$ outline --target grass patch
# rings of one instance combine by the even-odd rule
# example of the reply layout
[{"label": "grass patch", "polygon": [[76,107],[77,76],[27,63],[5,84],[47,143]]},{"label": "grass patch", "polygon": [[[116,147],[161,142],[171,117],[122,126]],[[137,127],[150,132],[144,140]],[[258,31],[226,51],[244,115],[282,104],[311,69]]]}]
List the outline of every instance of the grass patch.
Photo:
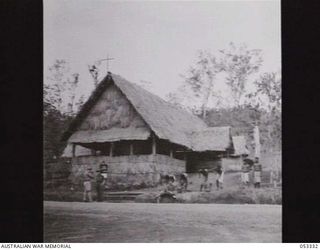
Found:
[{"label": "grass patch", "polygon": [[[214,190],[210,192],[196,192],[176,193],[177,203],[200,203],[207,204],[211,203],[228,204],[282,204],[282,196],[281,189],[277,188],[265,188],[255,189],[251,187],[246,188],[228,188],[221,190]],[[61,186],[56,188],[45,189],[44,194],[44,200],[59,201],[82,201],[83,196],[83,192],[79,190],[71,190],[70,187]],[[135,202],[140,203],[156,203],[156,198],[160,192],[159,190],[151,189],[145,189],[143,194],[137,196]],[[96,195],[95,189],[92,193],[93,198],[95,201]]]},{"label": "grass patch", "polygon": [[[281,204],[282,202],[281,189],[267,188],[256,189],[252,188],[231,188],[229,189],[221,190],[217,191],[215,190],[211,192],[192,192],[180,193],[176,194],[177,202],[180,203],[197,203],[208,204],[212,203],[225,204]],[[154,203],[159,192],[150,192],[139,195],[136,199],[136,202]]]},{"label": "grass patch", "polygon": [[[58,186],[60,187],[52,188],[47,188],[44,190],[43,197],[44,200],[53,201],[82,201],[83,199],[83,192],[78,190],[73,190],[69,188],[71,187],[62,186]],[[95,197],[95,192],[92,192],[93,199],[97,198]]]},{"label": "grass patch", "polygon": [[156,203],[156,200],[159,195],[159,192],[147,192],[149,193],[144,193],[136,197],[135,202],[140,203]]},{"label": "grass patch", "polygon": [[281,204],[282,200],[281,189],[267,188],[256,189],[252,188],[234,188],[232,189],[228,189],[216,191],[208,192],[194,192],[181,194],[177,194],[177,198],[178,202],[185,203],[208,203],[231,204]]}]

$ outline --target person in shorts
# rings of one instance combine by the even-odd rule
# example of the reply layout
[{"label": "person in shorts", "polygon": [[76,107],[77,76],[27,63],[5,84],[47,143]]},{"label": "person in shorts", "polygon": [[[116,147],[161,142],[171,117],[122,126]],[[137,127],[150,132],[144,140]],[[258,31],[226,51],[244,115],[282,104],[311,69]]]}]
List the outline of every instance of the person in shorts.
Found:
[{"label": "person in shorts", "polygon": [[99,202],[103,201],[103,197],[105,186],[105,176],[104,178],[102,171],[104,170],[99,170],[97,171],[98,173],[96,177],[96,185],[97,197],[97,201]]},{"label": "person in shorts", "polygon": [[260,163],[259,162],[259,158],[257,157],[256,156],[255,161],[253,166],[254,170],[254,187],[256,188],[260,188],[261,184],[261,175],[262,167]]},{"label": "person in shorts", "polygon": [[201,170],[200,171],[200,172],[202,175],[203,180],[200,186],[200,191],[201,193],[203,189],[204,191],[207,190],[208,184],[208,178],[209,174],[207,169],[203,169]]},{"label": "person in shorts", "polygon": [[222,168],[219,168],[217,171],[218,176],[217,177],[216,184],[217,190],[221,189],[223,188],[223,184],[224,172],[223,173]]},{"label": "person in shorts", "polygon": [[188,184],[188,175],[186,173],[182,173],[180,176],[180,182],[181,192],[185,192],[187,190]]},{"label": "person in shorts", "polygon": [[250,165],[246,159],[243,160],[242,169],[242,182],[244,185],[245,186],[249,186],[250,182],[249,176],[250,170]]},{"label": "person in shorts", "polygon": [[90,167],[85,171],[84,176],[83,186],[84,185],[83,201],[87,201],[92,202],[92,180],[94,179],[94,175],[91,167]]}]

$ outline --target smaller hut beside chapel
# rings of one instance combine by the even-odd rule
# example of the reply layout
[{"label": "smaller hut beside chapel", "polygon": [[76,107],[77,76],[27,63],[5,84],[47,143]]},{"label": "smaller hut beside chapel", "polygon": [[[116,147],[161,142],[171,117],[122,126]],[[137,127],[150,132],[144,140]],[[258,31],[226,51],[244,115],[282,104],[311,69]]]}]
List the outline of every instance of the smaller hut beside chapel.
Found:
[{"label": "smaller hut beside chapel", "polygon": [[141,185],[154,186],[159,183],[161,175],[168,174],[178,175],[184,172],[195,173],[204,168],[214,172],[218,167],[225,165],[223,159],[226,159],[235,152],[230,127],[209,127],[198,117],[165,101],[159,97],[117,75],[108,74],[99,84],[65,132],[62,139],[68,142],[63,157],[71,157],[72,173],[70,177],[74,183],[80,182],[84,169],[91,167],[96,170],[102,161],[108,164],[109,170],[107,185],[112,186],[123,185],[129,188]]}]

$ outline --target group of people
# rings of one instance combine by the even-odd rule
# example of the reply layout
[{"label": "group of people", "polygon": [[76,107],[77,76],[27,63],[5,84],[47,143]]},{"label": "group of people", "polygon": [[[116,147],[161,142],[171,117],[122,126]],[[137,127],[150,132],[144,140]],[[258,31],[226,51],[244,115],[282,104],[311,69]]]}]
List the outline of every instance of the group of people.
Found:
[{"label": "group of people", "polygon": [[[207,169],[200,169],[199,172],[201,178],[202,176],[202,182],[200,186],[200,192],[205,191],[206,191],[210,192],[212,189],[212,182],[209,183],[208,178],[209,180],[209,173]],[[217,175],[216,182],[216,186],[217,190],[222,189],[223,189],[223,185],[224,173],[221,166],[219,166],[216,171],[215,171]]]},{"label": "group of people", "polygon": [[168,191],[169,192],[175,191],[184,192],[187,190],[188,186],[188,177],[187,173],[181,173],[179,177],[178,176],[179,180],[178,184],[176,181],[176,176],[167,174],[160,177],[161,182],[164,184],[165,188],[164,187],[164,192]]},{"label": "group of people", "polygon": [[[259,161],[259,157],[255,157],[254,161],[250,160],[247,156],[243,159],[241,178],[242,182],[245,186],[249,186],[250,184],[250,172],[253,171],[253,183],[255,188],[260,188],[261,186],[261,178],[262,166]],[[200,186],[200,192],[205,191],[210,192],[212,189],[213,182],[209,182],[209,171],[206,169],[200,169],[199,172],[200,177],[202,177],[202,182]],[[223,189],[223,185],[224,173],[222,166],[220,164],[215,171],[217,177],[216,178],[216,182],[215,180],[217,190],[222,189]]]},{"label": "group of people", "polygon": [[179,177],[179,182],[176,182],[176,177],[173,175],[165,174],[167,175],[160,175],[160,183],[165,185],[163,190],[156,198],[157,203],[164,202],[164,201],[169,202],[175,201],[176,200],[175,193],[173,192],[177,191],[181,193],[187,191],[188,183],[188,177],[187,173],[181,173]]},{"label": "group of people", "polygon": [[261,184],[261,178],[262,166],[259,161],[259,157],[255,157],[254,163],[246,157],[243,159],[242,172],[242,182],[245,186],[249,186],[250,184],[250,172],[253,171],[253,179],[254,187],[256,188],[260,188]]},{"label": "group of people", "polygon": [[108,170],[108,166],[104,161],[99,165],[99,169],[95,172],[97,172],[96,177],[91,167],[87,168],[84,174],[83,179],[83,188],[84,186],[83,200],[84,202],[88,201],[91,202],[93,201],[92,196],[92,186],[95,179],[95,184],[97,196],[97,201],[99,202],[103,201],[103,197]]},{"label": "group of people", "polygon": [[[84,192],[83,195],[83,201],[87,201],[92,202],[92,187],[95,182],[95,186],[97,195],[97,201],[99,202],[103,201],[104,190],[107,178],[108,169],[108,165],[103,161],[99,166],[96,175],[94,173],[91,167],[90,167],[85,171],[83,181]],[[244,185],[249,186],[250,184],[250,172],[253,171],[253,180],[255,188],[260,188],[261,184],[261,175],[262,167],[257,156],[254,161],[254,162],[246,157],[243,160],[241,180]],[[176,179],[174,175],[166,175],[161,177],[161,179],[164,179],[165,184],[165,188],[164,193],[173,191],[178,190],[179,192],[183,192],[187,191],[189,181],[188,180],[188,176],[185,172],[179,175],[179,184],[176,183]],[[209,183],[209,171],[206,169],[202,169],[198,171],[201,178],[202,176],[202,181],[200,187],[200,192],[205,191],[212,191],[212,182]],[[217,175],[216,182],[216,186],[217,190],[222,189],[223,187],[224,172],[221,166],[215,170]]]}]

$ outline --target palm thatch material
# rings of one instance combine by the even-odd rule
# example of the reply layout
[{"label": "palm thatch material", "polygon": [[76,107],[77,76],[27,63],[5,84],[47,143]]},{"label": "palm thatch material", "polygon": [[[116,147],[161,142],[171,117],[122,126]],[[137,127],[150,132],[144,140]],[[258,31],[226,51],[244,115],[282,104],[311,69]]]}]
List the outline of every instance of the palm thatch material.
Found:
[{"label": "palm thatch material", "polygon": [[[79,145],[78,144],[75,150],[75,155],[80,156],[90,156],[92,153],[90,149],[83,147]],[[65,148],[61,157],[64,157],[71,158],[73,154],[72,155],[73,148],[71,143],[70,142]]]},{"label": "palm thatch material", "polygon": [[69,139],[69,143],[91,143],[98,142],[96,143],[105,142],[112,142],[122,140],[145,140],[150,136],[150,132],[148,129],[144,128],[134,128],[126,129],[116,128],[112,128],[108,130],[83,130],[77,131],[74,133],[72,135]]},{"label": "palm thatch material", "polygon": [[191,132],[192,144],[192,149],[195,151],[224,151],[227,149],[232,147],[231,134],[231,128],[229,127],[211,127],[203,130]]},{"label": "palm thatch material", "polygon": [[98,101],[107,87],[113,84],[119,88],[142,118],[154,133],[161,139],[167,140],[173,143],[178,144],[197,151],[213,150],[222,151],[231,146],[230,128],[210,128],[199,118],[186,111],[175,106],[165,101],[159,97],[149,92],[137,85],[129,82],[123,78],[117,75],[108,74],[101,82],[72,122],[69,128],[64,134],[62,139],[72,143],[87,142],[95,142],[114,141],[124,139],[128,140],[133,139],[146,139],[148,131],[134,131],[134,136],[125,132],[113,130],[94,130],[86,133],[77,131],[82,121],[87,117],[95,103]]},{"label": "palm thatch material", "polygon": [[232,138],[234,149],[234,155],[236,156],[245,155],[249,155],[249,151],[246,145],[246,140],[244,136],[233,136]]},{"label": "palm thatch material", "polygon": [[164,139],[190,148],[192,144],[191,139],[187,134],[191,131],[205,129],[207,126],[202,120],[186,111],[178,108],[171,104],[170,104],[159,97],[149,92],[137,85],[129,82],[119,76],[113,75],[112,77],[115,83],[125,95],[145,121],[160,139]]}]

